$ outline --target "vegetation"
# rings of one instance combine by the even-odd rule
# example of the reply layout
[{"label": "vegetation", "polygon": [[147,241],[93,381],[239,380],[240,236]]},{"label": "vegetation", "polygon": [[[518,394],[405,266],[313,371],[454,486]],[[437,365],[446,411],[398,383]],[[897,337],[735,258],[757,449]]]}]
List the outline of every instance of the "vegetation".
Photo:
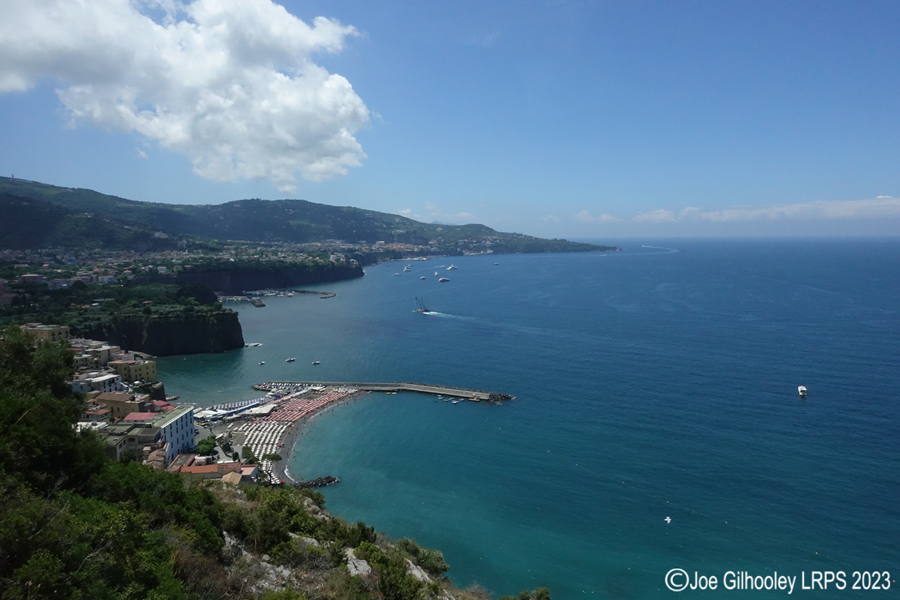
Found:
[{"label": "vegetation", "polygon": [[[71,374],[72,357],[63,344],[39,343],[16,326],[0,330],[0,597],[7,599],[238,599],[295,600],[304,598],[414,600],[442,597],[447,589],[459,600],[486,598],[483,593],[456,591],[443,576],[448,567],[439,552],[419,547],[412,539],[389,544],[363,523],[349,524],[324,512],[324,496],[312,490],[188,482],[178,475],[133,462],[117,462],[108,458],[100,441],[90,432],[77,433],[73,426],[83,407],[83,399],[73,394],[65,379]],[[351,576],[343,564],[348,547],[375,570],[365,578]],[[421,581],[410,573],[408,560],[432,576],[432,582]],[[278,583],[268,579],[274,568],[283,569],[289,580]],[[549,595],[539,589],[528,600],[549,600]]]},{"label": "vegetation", "polygon": [[[305,243],[339,240],[352,244],[373,244],[377,241],[430,247],[432,253],[457,254],[464,248],[470,251],[517,252],[564,252],[610,250],[614,248],[559,240],[545,240],[520,234],[501,233],[483,225],[473,224],[466,225],[426,224],[402,216],[349,207],[338,207],[291,199],[268,201],[256,199],[239,200],[215,205],[177,205],[134,201],[102,194],[92,190],[65,188],[25,180],[0,177],[0,203],[4,213],[12,216],[0,230],[0,247],[19,248],[27,247],[74,246],[85,248],[164,249],[176,244],[214,247],[218,240]],[[53,227],[35,227],[25,235],[20,231],[19,220],[34,223],[53,223]],[[92,228],[102,227],[96,234],[89,234]]]}]

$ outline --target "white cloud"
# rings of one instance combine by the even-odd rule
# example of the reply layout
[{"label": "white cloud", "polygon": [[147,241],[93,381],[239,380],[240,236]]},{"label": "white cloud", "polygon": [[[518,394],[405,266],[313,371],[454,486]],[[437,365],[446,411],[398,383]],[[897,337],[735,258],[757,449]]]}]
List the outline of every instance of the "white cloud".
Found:
[{"label": "white cloud", "polygon": [[[5,0],[0,29],[0,93],[26,90],[47,77],[62,84],[57,94],[73,122],[140,134],[170,150],[189,156],[196,174],[211,180],[268,179],[285,192],[294,190],[297,174],[313,182],[343,175],[352,167],[360,166],[365,155],[354,135],[369,122],[369,111],[345,77],[329,73],[311,60],[314,53],[342,51],[347,38],[358,34],[354,28],[320,16],[310,26],[270,0],[196,0],[187,4],[179,0],[93,0],[84,3],[67,0]],[[150,16],[161,12],[159,22]]]},{"label": "white cloud", "polygon": [[825,219],[854,219],[893,218],[900,217],[900,198],[880,197],[872,200],[819,201],[758,208],[739,208],[716,211],[703,211],[699,209],[686,209],[680,213],[678,217],[720,222],[794,219],[800,220]]},{"label": "white cloud", "polygon": [[586,210],[582,210],[582,211],[573,215],[578,221],[586,223],[609,223],[621,221],[623,220],[621,219],[605,213],[598,216],[593,216]]},{"label": "white cloud", "polygon": [[453,224],[461,224],[472,223],[476,216],[468,212],[450,213],[445,213],[437,206],[430,202],[426,202],[426,214],[419,214],[409,208],[395,210],[395,213],[408,218],[420,221],[427,222],[438,221]]},{"label": "white cloud", "polygon": [[654,211],[638,213],[632,220],[636,222],[647,223],[654,223],[671,222],[676,220],[675,213],[669,210],[659,209]]}]

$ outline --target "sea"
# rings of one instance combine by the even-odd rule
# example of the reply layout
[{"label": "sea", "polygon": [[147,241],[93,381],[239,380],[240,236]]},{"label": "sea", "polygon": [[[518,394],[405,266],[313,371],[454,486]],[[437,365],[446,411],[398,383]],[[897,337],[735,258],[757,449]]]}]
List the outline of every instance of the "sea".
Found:
[{"label": "sea", "polygon": [[[547,586],[555,600],[590,598],[668,598],[688,582],[687,597],[787,598],[900,597],[900,251],[900,239],[623,240],[621,252],[447,257],[371,265],[362,279],[306,287],[338,294],[325,300],[313,295],[265,298],[264,309],[236,303],[246,341],[264,344],[222,354],[164,358],[158,365],[168,393],[201,406],[259,397],[250,385],[269,380],[407,381],[468,387],[516,396],[503,404],[451,402],[418,393],[369,393],[314,417],[288,461],[294,478],[338,476],[342,483],[323,490],[329,510],[350,522],[362,520],[395,539],[406,537],[442,551],[457,586],[479,585],[496,596]],[[794,589],[754,589],[786,582],[794,576]],[[415,313],[419,297],[433,313]]]}]

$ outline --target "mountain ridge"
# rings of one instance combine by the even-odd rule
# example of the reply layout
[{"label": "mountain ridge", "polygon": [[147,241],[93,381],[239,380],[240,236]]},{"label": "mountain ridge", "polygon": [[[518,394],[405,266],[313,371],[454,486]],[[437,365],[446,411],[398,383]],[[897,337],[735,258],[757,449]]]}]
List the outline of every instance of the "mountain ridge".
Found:
[{"label": "mountain ridge", "polygon": [[0,227],[0,246],[21,248],[23,228],[34,230],[34,220],[52,221],[56,229],[46,228],[25,237],[41,246],[72,246],[72,231],[59,231],[69,224],[78,231],[87,227],[76,227],[79,220],[94,219],[109,231],[130,228],[131,233],[109,243],[97,236],[91,236],[102,248],[133,246],[127,249],[166,249],[176,244],[172,237],[255,242],[309,243],[325,241],[372,245],[378,242],[433,246],[445,251],[459,246],[463,240],[481,251],[491,250],[495,253],[597,251],[615,250],[613,247],[559,240],[548,240],[522,234],[500,232],[481,224],[450,225],[422,223],[402,216],[348,206],[335,206],[298,199],[263,200],[258,198],[235,200],[219,204],[172,204],[131,200],[83,188],[69,188],[22,179],[0,177],[0,210],[9,216]]}]

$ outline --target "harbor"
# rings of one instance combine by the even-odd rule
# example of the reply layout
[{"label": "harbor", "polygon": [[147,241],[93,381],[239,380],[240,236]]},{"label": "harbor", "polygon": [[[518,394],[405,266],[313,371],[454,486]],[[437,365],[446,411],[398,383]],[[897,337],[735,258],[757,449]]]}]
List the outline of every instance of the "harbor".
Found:
[{"label": "harbor", "polygon": [[485,401],[497,403],[514,399],[511,395],[500,393],[451,386],[406,382],[389,382],[385,383],[369,382],[298,381],[275,381],[254,385],[254,389],[267,392],[308,387],[348,387],[363,391],[398,392],[414,392],[434,395],[456,397],[478,402]]},{"label": "harbor", "polygon": [[196,412],[197,425],[207,431],[197,431],[197,442],[209,435],[214,435],[221,450],[219,458],[224,461],[234,454],[244,458],[251,458],[258,464],[261,478],[272,483],[281,483],[285,481],[304,486],[331,485],[338,481],[333,477],[320,477],[307,481],[295,481],[284,468],[294,446],[299,440],[303,422],[324,409],[359,396],[362,392],[382,392],[386,393],[411,392],[434,395],[450,400],[455,404],[463,400],[498,403],[514,398],[507,394],[447,386],[405,382],[375,383],[371,382],[357,383],[318,381],[269,381],[253,385],[254,390],[266,392],[265,397],[233,403],[216,405]]}]

